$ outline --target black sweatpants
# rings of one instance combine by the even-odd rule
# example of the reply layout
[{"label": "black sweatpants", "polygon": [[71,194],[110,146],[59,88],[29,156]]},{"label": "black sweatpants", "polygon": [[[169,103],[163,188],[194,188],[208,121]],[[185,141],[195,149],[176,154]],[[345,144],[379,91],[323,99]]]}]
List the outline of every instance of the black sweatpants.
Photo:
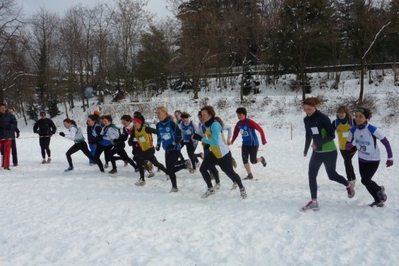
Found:
[{"label": "black sweatpants", "polygon": [[72,159],[71,155],[75,153],[80,150],[91,160],[97,163],[98,166],[101,172],[104,172],[104,169],[102,164],[100,160],[96,160],[91,154],[89,150],[86,142],[85,141],[83,142],[75,143],[66,153],[67,160],[69,164],[70,167],[73,167]]},{"label": "black sweatpants", "polygon": [[43,136],[42,135],[39,139],[39,143],[41,148],[41,154],[43,159],[45,159],[46,155],[46,152],[48,157],[51,157],[51,152],[50,147],[49,149],[51,137]]},{"label": "black sweatpants", "polygon": [[185,161],[181,159],[182,156],[180,150],[176,150],[172,151],[165,151],[165,161],[167,172],[172,184],[172,187],[177,188],[177,184],[176,173],[177,172],[183,169],[185,169]]},{"label": "black sweatpants", "polygon": [[204,180],[209,188],[213,187],[211,180],[211,178],[209,172],[212,166],[215,166],[217,163],[221,168],[221,169],[232,181],[238,185],[240,189],[243,188],[242,182],[240,176],[234,171],[232,163],[232,157],[231,152],[227,153],[223,158],[217,159],[213,153],[209,152],[205,157],[201,165],[200,170]]},{"label": "black sweatpants", "polygon": [[322,164],[324,164],[329,179],[333,181],[337,182],[346,186],[350,183],[346,180],[343,176],[339,175],[336,171],[337,151],[333,151],[329,152],[313,152],[309,164],[308,174],[309,176],[309,185],[312,199],[317,199],[317,178],[318,172]]},{"label": "black sweatpants", "polygon": [[[124,143],[120,143],[116,145],[112,147],[112,148],[110,151],[110,155],[109,157],[112,165],[112,169],[117,169],[116,166],[116,160],[120,159],[121,160],[128,162],[134,169],[137,169],[138,167],[134,161],[128,156],[125,150],[125,146]],[[119,157],[114,156],[115,154],[119,155]]]},{"label": "black sweatpants", "polygon": [[381,201],[377,194],[381,189],[381,188],[377,183],[372,180],[372,178],[376,172],[379,166],[380,161],[363,162],[359,161],[359,170],[361,177],[361,181],[364,186],[366,186],[367,189],[374,199],[375,202],[379,202]]},{"label": "black sweatpants", "polygon": [[241,150],[243,164],[247,164],[249,162],[248,158],[250,158],[250,162],[253,164],[255,164],[258,162],[257,159],[258,146],[248,146],[242,145]]},{"label": "black sweatpants", "polygon": [[137,163],[140,175],[140,178],[144,180],[145,179],[144,174],[144,168],[143,166],[145,161],[150,161],[153,165],[161,170],[166,174],[168,174],[168,172],[165,166],[158,162],[157,158],[155,156],[155,151],[154,147],[151,148],[145,151],[138,152],[134,155],[134,159]]},{"label": "black sweatpants", "polygon": [[356,176],[354,170],[352,162],[352,159],[355,153],[347,151],[348,150],[340,150],[342,156],[344,160],[345,170],[346,170],[346,174],[348,181],[356,180]]}]

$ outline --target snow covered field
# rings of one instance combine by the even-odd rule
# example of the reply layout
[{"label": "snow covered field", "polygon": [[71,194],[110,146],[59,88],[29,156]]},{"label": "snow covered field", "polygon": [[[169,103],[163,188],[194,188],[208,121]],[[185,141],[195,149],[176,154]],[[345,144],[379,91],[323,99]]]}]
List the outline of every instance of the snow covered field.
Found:
[{"label": "snow covered field", "polygon": [[[21,137],[17,142],[20,165],[8,171],[0,170],[0,265],[199,265],[395,265],[399,260],[399,219],[399,201],[398,160],[392,168],[385,168],[386,152],[381,144],[382,161],[374,180],[386,188],[388,199],[383,208],[369,208],[372,198],[359,181],[356,186],[356,196],[349,200],[343,186],[328,180],[325,170],[321,168],[318,178],[320,212],[305,212],[298,211],[310,198],[307,176],[308,157],[303,158],[304,134],[302,120],[304,113],[296,106],[282,104],[295,101],[295,93],[269,96],[273,104],[268,105],[265,112],[249,110],[250,117],[261,123],[266,133],[268,143],[260,148],[259,155],[264,155],[269,165],[264,169],[260,164],[252,166],[255,179],[251,181],[243,181],[249,197],[242,201],[238,190],[230,191],[231,181],[221,173],[222,187],[215,195],[205,199],[200,197],[206,190],[206,185],[199,173],[191,174],[184,170],[177,173],[179,193],[169,194],[171,184],[160,171],[141,188],[132,184],[138,180],[138,174],[118,161],[118,173],[114,178],[99,172],[97,166],[88,166],[88,161],[80,151],[73,155],[75,170],[69,173],[62,172],[68,166],[64,154],[73,143],[57,135],[52,138],[52,163],[42,165],[37,136],[32,133],[32,125],[25,126],[20,123]],[[399,153],[399,144],[397,140],[398,124],[383,122],[383,118],[390,114],[390,109],[385,104],[387,95],[396,95],[397,88],[388,86],[368,87],[365,95],[374,94],[380,106],[372,122],[381,128],[391,142],[395,159]],[[240,136],[231,148],[232,152],[238,163],[237,171],[242,178],[246,175],[240,156]],[[329,99],[337,99],[351,90],[348,80],[344,92],[315,90],[315,95],[322,95]],[[224,111],[218,114],[230,124],[236,123],[235,110],[238,106],[233,103]],[[72,117],[83,126],[85,114],[76,114]],[[278,103],[283,106],[284,114],[272,115]],[[343,161],[339,155],[337,171],[344,175]],[[273,93],[271,89],[262,92],[257,98],[262,98]],[[331,102],[329,107],[321,106],[321,112],[335,105]],[[163,152],[157,152],[158,158],[163,162]],[[64,116],[54,119],[59,126]],[[195,115],[196,107],[189,111]],[[357,172],[357,160],[353,161]]]}]

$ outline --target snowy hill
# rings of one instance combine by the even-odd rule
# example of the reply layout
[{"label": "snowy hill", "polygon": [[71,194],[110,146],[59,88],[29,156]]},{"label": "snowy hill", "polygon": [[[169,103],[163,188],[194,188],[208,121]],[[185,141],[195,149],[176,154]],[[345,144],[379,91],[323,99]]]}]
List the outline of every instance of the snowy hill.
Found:
[{"label": "snowy hill", "polygon": [[[279,90],[263,83],[260,94],[247,96],[249,117],[260,123],[265,131],[268,143],[261,147],[258,154],[264,156],[269,164],[264,169],[261,164],[251,165],[255,179],[243,181],[248,193],[246,201],[240,198],[238,190],[230,190],[231,181],[221,173],[222,188],[214,196],[204,199],[200,197],[207,188],[199,172],[191,174],[184,170],[177,173],[179,193],[169,195],[171,184],[160,171],[142,187],[133,186],[139,176],[129,167],[125,167],[119,162],[117,175],[113,177],[100,173],[95,166],[89,166],[87,159],[79,152],[73,155],[75,170],[69,173],[62,172],[68,166],[64,155],[73,142],[58,136],[53,137],[51,147],[53,154],[51,164],[42,165],[37,135],[33,134],[31,124],[25,127],[20,122],[21,136],[17,141],[19,164],[10,171],[0,170],[0,265],[223,265],[395,265],[399,259],[397,251],[399,200],[398,161],[392,168],[385,168],[386,152],[381,144],[382,160],[374,179],[386,188],[388,199],[384,208],[369,208],[372,198],[358,179],[355,198],[348,199],[345,188],[329,180],[322,166],[318,178],[320,211],[303,213],[298,210],[310,199],[307,172],[309,157],[303,158],[304,137],[303,116],[300,92],[292,92],[284,82],[288,77],[278,82]],[[168,91],[145,105],[152,111],[160,103],[166,103],[171,114],[177,108],[195,115],[204,103],[214,106],[219,116],[230,125],[237,122],[235,111],[240,105],[236,88],[219,91],[214,83],[210,83],[209,91],[202,91],[198,101],[192,101],[192,95]],[[365,85],[366,99],[374,104],[375,111],[371,121],[383,131],[391,143],[395,159],[399,152],[399,144],[396,137],[399,128],[396,115],[399,94],[389,74],[380,84]],[[338,105],[358,98],[358,84],[350,72],[342,80],[338,90],[314,89],[312,95],[328,100],[319,108],[333,119]],[[246,173],[240,158],[240,137],[230,148],[238,163],[237,172],[243,178]],[[83,127],[87,114],[75,109],[68,114]],[[118,121],[127,104],[103,107],[113,113]],[[344,175],[343,159],[338,155],[337,171]],[[65,117],[61,115],[53,119],[62,132],[62,121]],[[164,154],[161,150],[156,156],[164,163]],[[144,115],[150,119],[154,114],[149,111]],[[318,75],[314,74],[313,82],[317,83]],[[357,161],[353,161],[357,172]]]}]

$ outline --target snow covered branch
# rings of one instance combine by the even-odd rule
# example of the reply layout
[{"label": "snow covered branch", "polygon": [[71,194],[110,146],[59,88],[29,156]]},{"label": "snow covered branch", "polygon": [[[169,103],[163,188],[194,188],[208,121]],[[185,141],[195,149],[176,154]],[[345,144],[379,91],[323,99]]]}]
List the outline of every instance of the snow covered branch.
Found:
[{"label": "snow covered branch", "polygon": [[363,56],[362,59],[366,59],[365,58],[367,54],[370,50],[374,44],[379,35],[391,22],[391,21],[386,24],[384,25],[383,26],[377,33],[374,38],[373,42],[372,42],[367,50]]}]

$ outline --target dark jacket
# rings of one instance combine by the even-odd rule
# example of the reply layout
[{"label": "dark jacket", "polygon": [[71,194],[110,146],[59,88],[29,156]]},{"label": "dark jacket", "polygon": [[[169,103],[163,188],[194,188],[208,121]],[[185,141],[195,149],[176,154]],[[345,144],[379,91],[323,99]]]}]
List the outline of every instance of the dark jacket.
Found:
[{"label": "dark jacket", "polygon": [[318,110],[316,110],[315,113],[310,116],[305,117],[304,121],[306,133],[306,138],[304,151],[305,155],[307,153],[312,140],[316,147],[316,151],[321,152],[332,151],[337,149],[334,143],[335,133],[330,119],[326,115],[322,113]]},{"label": "dark jacket", "polygon": [[15,139],[15,130],[17,127],[17,121],[14,115],[9,113],[0,113],[0,139]]},{"label": "dark jacket", "polygon": [[48,137],[52,136],[56,131],[57,129],[55,125],[51,119],[46,118],[44,119],[39,119],[35,124],[33,128],[33,132],[38,134],[43,137],[47,136]]}]

